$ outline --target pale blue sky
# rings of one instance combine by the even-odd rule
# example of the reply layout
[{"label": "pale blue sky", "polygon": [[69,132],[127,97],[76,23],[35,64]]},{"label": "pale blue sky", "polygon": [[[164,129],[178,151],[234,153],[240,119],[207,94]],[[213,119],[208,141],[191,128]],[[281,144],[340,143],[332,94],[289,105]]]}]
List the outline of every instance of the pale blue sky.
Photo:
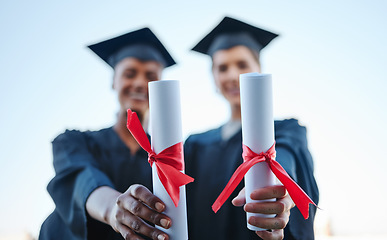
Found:
[{"label": "pale blue sky", "polygon": [[200,131],[225,123],[229,115],[228,106],[215,90],[210,73],[209,58],[188,50],[226,15],[237,18],[280,34],[267,49],[262,52],[263,72],[273,73],[275,118],[297,117],[308,129],[309,145],[315,160],[316,174],[321,193],[321,219],[331,221],[333,233],[341,234],[385,233],[384,218],[387,214],[384,204],[387,195],[385,170],[387,165],[383,147],[386,143],[387,128],[386,93],[387,87],[385,69],[387,61],[387,2],[358,0],[292,1],[241,0],[232,4],[225,1],[107,1],[98,4],[94,1],[0,1],[0,105],[2,130],[0,136],[0,236],[14,232],[28,231],[37,236],[41,222],[55,207],[45,188],[53,174],[51,148],[52,139],[67,128],[86,130],[110,126],[114,121],[117,108],[116,97],[111,89],[112,70],[84,46],[130,31],[147,26],[157,34],[179,64],[165,71],[164,79],[181,79],[184,135]]}]

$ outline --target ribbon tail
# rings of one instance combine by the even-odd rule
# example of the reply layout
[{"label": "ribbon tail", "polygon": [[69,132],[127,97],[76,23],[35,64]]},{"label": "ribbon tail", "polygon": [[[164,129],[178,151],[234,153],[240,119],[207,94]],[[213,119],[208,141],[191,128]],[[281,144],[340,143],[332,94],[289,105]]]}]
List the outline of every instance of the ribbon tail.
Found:
[{"label": "ribbon tail", "polygon": [[162,184],[169,195],[175,206],[177,207],[179,202],[180,196],[180,186],[182,186],[194,181],[195,180],[191,177],[181,172],[175,168],[167,164],[162,163],[160,162],[156,162],[157,169],[157,173],[159,177]]},{"label": "ribbon tail", "polygon": [[291,178],[279,163],[275,161],[270,161],[270,167],[272,171],[281,182],[284,185],[295,204],[298,208],[305,219],[309,218],[309,204],[313,204],[313,205],[317,206],[295,181]]},{"label": "ribbon tail", "polygon": [[129,108],[127,111],[127,127],[128,129],[139,144],[143,149],[149,153],[153,152],[152,151],[151,146],[149,142],[149,140],[144,130],[138,117],[136,113],[131,111]]},{"label": "ribbon tail", "polygon": [[236,170],[230,179],[226,186],[216,200],[212,206],[212,210],[216,213],[221,207],[238,185],[240,183],[244,176],[251,167],[255,164],[259,162],[264,161],[264,159],[260,159],[258,158],[253,160],[242,163]]}]

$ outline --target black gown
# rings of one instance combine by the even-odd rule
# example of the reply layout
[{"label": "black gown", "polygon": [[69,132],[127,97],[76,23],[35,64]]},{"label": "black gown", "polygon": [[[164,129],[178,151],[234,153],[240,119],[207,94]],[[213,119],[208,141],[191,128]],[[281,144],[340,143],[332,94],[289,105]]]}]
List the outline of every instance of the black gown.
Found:
[{"label": "black gown", "polygon": [[85,204],[88,197],[92,191],[101,186],[109,186],[121,192],[126,191],[129,186],[136,183],[141,184],[152,190],[151,168],[147,160],[147,153],[141,149],[137,151],[135,155],[131,155],[130,151],[112,128],[108,128],[93,132],[67,131],[56,138],[53,142],[53,146],[54,166],[56,175],[50,182],[47,189],[55,203],[56,207],[52,214],[46,219],[41,228],[39,239],[65,240],[80,239],[78,240],[91,239],[123,239],[120,234],[116,233],[110,226],[93,219],[86,213]]},{"label": "black gown", "polygon": [[[215,200],[223,189],[238,166],[243,162],[242,155],[242,131],[240,130],[226,141],[222,140],[221,127],[199,134],[190,136],[186,141],[184,150],[187,174],[195,178],[195,182],[187,185],[187,203],[189,234],[189,240],[218,239],[259,239],[255,232],[248,230],[246,226],[246,215],[242,208],[233,206],[231,201],[243,187],[243,180],[216,214],[212,211],[211,207]],[[276,160],[283,166],[288,173],[313,200],[317,205],[319,198],[318,188],[313,173],[313,161],[307,147],[306,132],[305,127],[301,127],[295,119],[275,121],[275,135],[277,156]],[[285,239],[314,239],[313,224],[316,208],[310,204],[309,219],[305,220],[296,207],[291,210],[290,220],[285,230]]]},{"label": "black gown", "polygon": [[[133,156],[112,128],[91,132],[67,131],[56,138],[53,142],[54,167],[56,174],[47,187],[48,191],[55,203],[56,207],[52,214],[46,219],[41,228],[39,239],[71,240],[100,239],[124,239],[109,226],[93,219],[86,213],[85,204],[88,197],[93,190],[101,186],[109,186],[121,192],[126,191],[129,186],[136,183],[141,184],[152,190],[151,177],[151,168],[147,160],[147,153],[141,149]],[[196,178],[194,182],[187,185],[187,197],[188,219],[190,240],[221,239],[258,239],[254,232],[247,230],[245,214],[242,209],[232,206],[228,200],[216,215],[211,210],[212,204],[227,182],[234,171],[242,161],[241,130],[227,141],[221,141],[220,128],[189,137],[185,144],[186,173]],[[313,175],[313,163],[307,148],[305,129],[299,126],[296,120],[289,120],[275,123],[277,159],[288,172],[311,197],[317,204],[318,200],[318,191]],[[290,222],[286,229],[286,239],[290,239],[289,231],[299,239],[313,239],[312,227],[315,209],[311,207],[309,220],[304,220],[297,208],[292,209]],[[241,183],[230,199],[236,196],[242,187]]]}]

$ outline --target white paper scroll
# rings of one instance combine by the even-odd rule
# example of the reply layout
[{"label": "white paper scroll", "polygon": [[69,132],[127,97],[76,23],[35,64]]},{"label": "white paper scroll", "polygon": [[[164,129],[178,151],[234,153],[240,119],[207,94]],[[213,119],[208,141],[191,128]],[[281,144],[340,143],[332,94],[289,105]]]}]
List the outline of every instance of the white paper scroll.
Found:
[{"label": "white paper scroll", "polygon": [[[148,83],[149,89],[149,103],[150,107],[149,111],[150,121],[151,143],[153,149],[156,154],[175,144],[183,141],[181,117],[180,90],[179,81],[175,80],[162,80]],[[166,210],[163,212],[172,219],[172,228],[166,229],[157,226],[158,228],[170,235],[170,240],[188,240],[187,212],[186,207],[186,197],[185,186],[180,186],[180,198],[178,207],[176,207],[158,177],[155,163],[152,168],[153,186],[153,192],[158,197],[166,204]]]},{"label": "white paper scroll", "polygon": [[[274,134],[273,102],[272,91],[272,80],[270,74],[247,73],[240,75],[240,92],[243,144],[247,145],[252,151],[258,154],[262,152],[266,152],[273,144],[275,139]],[[264,187],[274,185],[276,184],[276,178],[265,161],[255,165],[249,170],[245,176],[245,187],[246,203],[253,202],[250,197],[250,194],[255,190]],[[247,213],[247,220],[251,216],[256,215],[262,217],[273,217],[276,215],[259,214]],[[256,231],[266,230],[247,224],[248,229]],[[275,201],[275,199],[271,199],[267,201]]]}]

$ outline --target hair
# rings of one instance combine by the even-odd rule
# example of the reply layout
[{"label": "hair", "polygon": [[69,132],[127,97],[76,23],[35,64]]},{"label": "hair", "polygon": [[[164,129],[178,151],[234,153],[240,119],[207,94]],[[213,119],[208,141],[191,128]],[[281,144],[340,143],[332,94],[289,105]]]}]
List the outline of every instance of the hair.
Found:
[{"label": "hair", "polygon": [[260,58],[259,52],[256,51],[249,48],[248,48],[249,50],[252,54],[254,58],[260,67],[261,67]]},{"label": "hair", "polygon": [[[248,47],[247,47],[249,51],[250,51],[253,56],[253,57],[256,61],[259,66],[260,70],[261,69],[260,56],[259,52]],[[211,69],[213,69],[213,58],[211,55],[212,64]]]}]

